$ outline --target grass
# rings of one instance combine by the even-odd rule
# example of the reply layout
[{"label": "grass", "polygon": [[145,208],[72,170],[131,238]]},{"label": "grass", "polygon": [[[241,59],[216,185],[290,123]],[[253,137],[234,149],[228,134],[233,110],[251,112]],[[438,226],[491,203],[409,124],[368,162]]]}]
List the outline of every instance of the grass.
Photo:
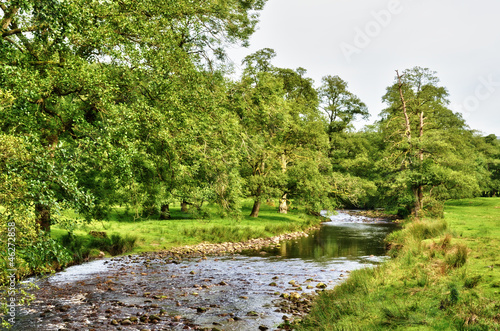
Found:
[{"label": "grass", "polygon": [[[262,204],[258,219],[244,216],[237,220],[213,216],[215,210],[207,210],[213,215],[203,219],[193,219],[190,214],[183,213],[178,205],[170,206],[171,220],[159,220],[155,215],[145,219],[139,219],[128,213],[126,209],[117,206],[110,215],[109,220],[103,221],[95,221],[79,225],[73,232],[80,242],[84,243],[93,240],[89,234],[92,231],[105,232],[108,237],[115,235],[124,238],[132,236],[135,240],[135,246],[127,253],[137,253],[169,249],[177,246],[192,245],[204,242],[214,243],[243,241],[255,238],[265,238],[289,232],[301,231],[319,223],[319,219],[305,214],[297,210],[293,210],[286,214],[278,214],[276,208]],[[69,233],[62,228],[54,226],[51,232],[54,239],[61,239]],[[243,205],[242,214],[249,215],[253,204],[249,201]]]},{"label": "grass", "polygon": [[445,206],[445,220],[429,219],[405,224],[404,229],[390,235],[388,239],[392,244],[390,253],[394,258],[378,267],[354,271],[347,281],[333,290],[321,294],[316,301],[312,311],[298,327],[299,330],[494,330],[500,330],[500,198],[479,198],[478,199],[449,201]]}]

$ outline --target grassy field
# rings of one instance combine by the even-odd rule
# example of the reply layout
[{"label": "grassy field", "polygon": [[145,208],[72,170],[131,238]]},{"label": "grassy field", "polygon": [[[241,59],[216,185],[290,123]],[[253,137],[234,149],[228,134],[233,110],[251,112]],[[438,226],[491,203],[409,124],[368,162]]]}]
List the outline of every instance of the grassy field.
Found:
[{"label": "grassy field", "polygon": [[[137,253],[167,249],[177,246],[192,245],[204,242],[215,243],[244,241],[255,238],[265,238],[289,232],[301,231],[319,223],[320,219],[305,214],[297,210],[292,210],[287,215],[277,213],[277,208],[262,204],[258,219],[249,217],[252,205],[250,201],[243,205],[241,219],[235,220],[230,218],[210,217],[203,219],[193,219],[191,215],[181,212],[179,204],[170,207],[171,220],[159,220],[155,217],[137,219],[123,208],[115,208],[107,221],[94,221],[90,223],[83,223],[76,227],[73,233],[83,242],[91,240],[90,231],[105,232],[109,238],[115,234],[122,238],[135,239],[135,245],[130,253]],[[51,232],[54,239],[60,239],[67,235],[68,231],[54,225]]]},{"label": "grassy field", "polygon": [[500,198],[478,198],[478,199],[450,201],[446,204],[444,220],[430,219],[406,224],[404,229],[390,235],[388,239],[392,244],[391,254],[394,258],[377,268],[364,269],[352,273],[347,281],[332,291],[325,292],[317,298],[311,313],[297,329],[302,330],[380,330],[384,329],[405,330],[500,330]]}]

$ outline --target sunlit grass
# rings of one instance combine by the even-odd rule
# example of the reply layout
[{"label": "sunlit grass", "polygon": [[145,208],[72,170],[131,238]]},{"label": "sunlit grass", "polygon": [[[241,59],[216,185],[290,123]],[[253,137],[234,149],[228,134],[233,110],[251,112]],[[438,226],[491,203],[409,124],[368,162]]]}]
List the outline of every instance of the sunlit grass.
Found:
[{"label": "sunlit grass", "polygon": [[[298,210],[292,210],[286,215],[277,213],[277,208],[263,204],[258,218],[249,217],[252,205],[250,201],[243,205],[241,218],[237,219],[225,218],[214,216],[204,219],[193,219],[192,215],[181,212],[179,205],[170,205],[171,220],[159,220],[155,215],[148,218],[137,218],[122,207],[115,207],[108,220],[81,224],[73,231],[76,236],[89,236],[89,231],[104,231],[109,236],[115,234],[123,237],[130,235],[137,237],[136,245],[131,253],[136,253],[168,249],[176,246],[191,245],[203,242],[215,243],[244,241],[249,239],[270,237],[285,233],[305,230],[313,225],[318,224],[319,218],[309,216]],[[60,238],[68,232],[64,229],[54,226],[52,232],[53,237]]]},{"label": "sunlit grass", "polygon": [[375,330],[386,329],[411,330],[499,330],[500,320],[500,198],[482,198],[480,199],[451,201],[446,204],[445,215],[446,224],[440,220],[426,220],[407,224],[402,231],[390,235],[389,239],[394,243],[391,254],[395,257],[376,269],[366,269],[353,272],[347,281],[333,290],[320,295],[311,313],[298,329],[305,330]]}]

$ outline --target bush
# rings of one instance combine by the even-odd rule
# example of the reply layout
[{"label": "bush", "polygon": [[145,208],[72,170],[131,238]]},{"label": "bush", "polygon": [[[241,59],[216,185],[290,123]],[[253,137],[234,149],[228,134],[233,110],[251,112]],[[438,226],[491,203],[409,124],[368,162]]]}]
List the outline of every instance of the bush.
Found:
[{"label": "bush", "polygon": [[31,246],[26,248],[21,251],[21,256],[32,273],[42,273],[63,268],[72,262],[71,252],[60,244],[59,242],[46,236],[41,236]]}]

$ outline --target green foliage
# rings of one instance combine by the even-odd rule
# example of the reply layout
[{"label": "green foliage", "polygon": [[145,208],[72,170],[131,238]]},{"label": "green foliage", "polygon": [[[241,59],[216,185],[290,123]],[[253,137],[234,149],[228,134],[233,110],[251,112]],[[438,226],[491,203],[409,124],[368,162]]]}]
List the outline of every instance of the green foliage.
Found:
[{"label": "green foliage", "polygon": [[50,272],[54,270],[57,270],[62,268],[69,264],[72,260],[70,252],[58,242],[51,238],[44,236],[40,236],[37,241],[33,243],[30,247],[24,249],[19,252],[28,269],[35,274]]},{"label": "green foliage", "polygon": [[380,167],[386,167],[385,179],[392,181],[383,188],[383,195],[397,197],[389,202],[392,206],[410,211],[415,216],[426,216],[436,216],[440,215],[442,202],[451,198],[464,198],[478,196],[480,192],[481,171],[477,171],[477,164],[475,158],[478,154],[472,147],[473,138],[460,115],[454,113],[446,107],[448,94],[445,88],[438,85],[439,81],[434,72],[427,69],[416,67],[399,74],[394,85],[388,87],[383,99],[390,106],[382,112],[382,119],[378,124],[385,141],[385,154],[380,161]]},{"label": "green foliage", "polygon": [[[178,199],[183,199],[199,207],[208,201],[218,201],[226,215],[237,215],[241,196],[241,178],[237,174],[239,159],[237,149],[232,147],[238,139],[238,125],[233,116],[220,106],[226,97],[223,48],[231,44],[247,44],[258,20],[257,11],[263,8],[265,0],[210,2],[179,1],[175,2],[150,1],[141,3],[114,1],[107,2],[71,0],[62,2],[2,2],[0,21],[2,28],[0,55],[0,183],[1,227],[11,218],[16,218],[19,249],[28,249],[40,230],[50,231],[50,226],[62,221],[71,229],[71,219],[60,217],[64,210],[73,209],[89,221],[93,218],[105,219],[116,202],[132,205],[135,210],[156,211]],[[43,257],[30,256],[30,267],[43,262]]]}]

